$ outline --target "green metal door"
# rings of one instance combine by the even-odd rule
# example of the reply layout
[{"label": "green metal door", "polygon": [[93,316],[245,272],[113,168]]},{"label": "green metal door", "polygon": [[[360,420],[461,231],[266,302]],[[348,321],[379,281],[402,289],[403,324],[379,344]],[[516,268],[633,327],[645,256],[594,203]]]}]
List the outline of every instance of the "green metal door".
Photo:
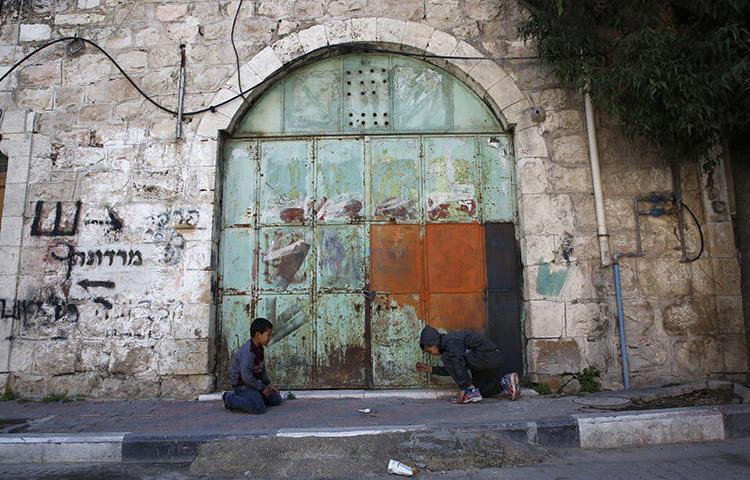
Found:
[{"label": "green metal door", "polygon": [[290,388],[418,387],[433,383],[429,376],[414,371],[414,363],[422,359],[417,334],[426,323],[442,328],[487,330],[484,222],[513,222],[510,140],[484,106],[464,86],[444,72],[411,59],[382,55],[349,55],[319,62],[291,75],[261,97],[225,147],[220,260],[221,341],[219,369],[223,374],[231,354],[249,337],[249,324],[255,316],[265,316],[275,324],[274,339],[267,352],[273,381]]}]

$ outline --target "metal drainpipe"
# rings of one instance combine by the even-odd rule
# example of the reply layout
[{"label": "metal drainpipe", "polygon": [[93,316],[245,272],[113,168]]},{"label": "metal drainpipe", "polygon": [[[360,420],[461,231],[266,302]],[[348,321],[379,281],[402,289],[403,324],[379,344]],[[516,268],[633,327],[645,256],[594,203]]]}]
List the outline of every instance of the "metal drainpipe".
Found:
[{"label": "metal drainpipe", "polygon": [[624,325],[624,319],[621,284],[621,280],[618,255],[615,255],[614,260],[614,271],[616,294],[618,320],[620,341],[624,389],[629,390],[629,365],[627,343]]},{"label": "metal drainpipe", "polygon": [[591,167],[596,215],[601,267],[608,267],[611,263],[610,257],[609,238],[607,230],[605,213],[601,181],[598,150],[592,103],[587,87],[584,92],[585,117],[588,140],[590,162]]}]

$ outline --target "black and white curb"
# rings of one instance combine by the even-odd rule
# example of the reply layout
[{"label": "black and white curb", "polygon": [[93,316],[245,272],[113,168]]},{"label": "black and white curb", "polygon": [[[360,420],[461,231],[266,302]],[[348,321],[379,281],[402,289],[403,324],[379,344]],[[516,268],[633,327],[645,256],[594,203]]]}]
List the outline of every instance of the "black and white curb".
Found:
[{"label": "black and white curb", "polygon": [[[750,436],[750,404],[740,404],[714,407],[700,407],[608,413],[580,414],[549,418],[540,421],[464,427],[460,425],[443,425],[440,430],[504,436],[520,442],[549,447],[608,448],[688,442],[705,442]],[[19,463],[124,463],[131,462],[168,463],[188,463],[195,459],[201,445],[209,442],[245,440],[271,437],[300,439],[341,438],[343,442],[350,437],[369,435],[376,441],[378,435],[401,433],[413,435],[430,434],[432,428],[424,425],[359,427],[357,428],[282,429],[244,436],[230,435],[150,435],[123,433],[101,434],[18,434],[0,435],[0,464]]]}]

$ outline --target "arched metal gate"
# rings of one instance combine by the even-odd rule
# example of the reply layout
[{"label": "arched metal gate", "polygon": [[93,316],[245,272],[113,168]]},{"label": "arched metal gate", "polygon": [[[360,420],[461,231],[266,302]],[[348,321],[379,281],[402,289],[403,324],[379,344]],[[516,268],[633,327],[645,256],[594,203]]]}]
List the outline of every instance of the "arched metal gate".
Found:
[{"label": "arched metal gate", "polygon": [[510,366],[521,368],[521,338],[519,312],[519,259],[514,225],[513,164],[511,140],[485,105],[457,79],[429,64],[397,55],[357,54],[325,59],[294,72],[269,90],[253,106],[225,146],[220,261],[221,338],[219,367],[223,375],[231,354],[249,337],[250,323],[255,316],[265,316],[275,324],[274,340],[267,353],[275,382],[290,388],[417,387],[434,383],[428,375],[414,371],[414,363],[422,358],[417,337],[425,323],[450,330],[469,329],[489,333],[503,348]]}]

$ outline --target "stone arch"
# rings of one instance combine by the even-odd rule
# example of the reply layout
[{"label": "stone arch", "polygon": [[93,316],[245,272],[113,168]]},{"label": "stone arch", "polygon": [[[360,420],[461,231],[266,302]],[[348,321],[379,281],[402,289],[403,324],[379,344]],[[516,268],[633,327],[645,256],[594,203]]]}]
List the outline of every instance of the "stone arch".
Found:
[{"label": "stone arch", "polygon": [[[244,89],[262,85],[278,77],[292,64],[318,58],[325,52],[336,51],[346,47],[373,47],[388,48],[398,51],[435,55],[481,57],[483,60],[428,59],[432,63],[449,71],[467,84],[496,114],[505,128],[513,130],[516,163],[520,164],[524,159],[548,156],[541,128],[529,120],[529,111],[532,105],[511,76],[502,68],[468,43],[440,30],[420,23],[379,17],[329,21],[288,35],[260,51],[240,69]],[[238,99],[201,116],[190,153],[190,165],[211,165],[195,156],[216,155],[220,131],[230,130],[248,108],[250,102]],[[236,96],[238,92],[237,74],[233,74],[213,98],[210,104],[216,104]]]}]

